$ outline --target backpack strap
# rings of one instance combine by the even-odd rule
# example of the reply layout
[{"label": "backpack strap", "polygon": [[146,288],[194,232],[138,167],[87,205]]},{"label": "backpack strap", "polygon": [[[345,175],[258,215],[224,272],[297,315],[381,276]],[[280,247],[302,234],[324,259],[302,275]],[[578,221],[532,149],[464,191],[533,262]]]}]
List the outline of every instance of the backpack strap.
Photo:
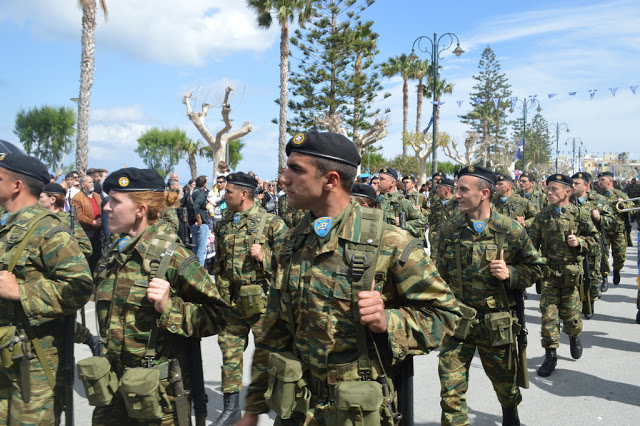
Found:
[{"label": "backpack strap", "polygon": [[[254,244],[260,244],[260,241],[264,232],[265,227],[268,220],[267,216],[267,212],[261,209],[258,217],[259,223],[256,233],[254,237]],[[251,273],[251,283],[255,283],[257,280],[257,275],[254,267]]]}]

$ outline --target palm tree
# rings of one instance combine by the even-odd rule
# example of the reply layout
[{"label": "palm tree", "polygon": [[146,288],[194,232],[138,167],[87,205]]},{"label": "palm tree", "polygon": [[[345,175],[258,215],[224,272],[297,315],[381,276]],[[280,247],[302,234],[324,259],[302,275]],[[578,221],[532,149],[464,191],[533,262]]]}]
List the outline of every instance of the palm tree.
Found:
[{"label": "palm tree", "polygon": [[276,18],[281,28],[280,45],[280,96],[279,103],[280,107],[279,120],[279,151],[278,158],[279,168],[286,166],[286,139],[288,96],[289,64],[289,22],[293,22],[297,18],[298,22],[301,26],[314,15],[314,10],[312,6],[315,0],[247,0],[248,6],[258,15],[257,20],[258,26],[266,29],[270,28],[273,22],[273,18],[272,13]]},{"label": "palm tree", "polygon": [[408,81],[411,76],[411,62],[405,53],[398,56],[389,58],[388,61],[381,65],[381,71],[382,75],[390,78],[397,75],[401,76],[403,80],[403,140],[402,153],[403,157],[407,157],[407,147],[404,142],[404,138],[408,135],[408,120],[409,98],[409,90]]},{"label": "palm tree", "polygon": [[[95,37],[97,6],[96,0],[78,0],[78,3],[82,10],[81,62],[80,88],[78,102],[78,116],[76,150],[76,169],[80,172],[85,173],[88,165],[88,141],[89,119],[90,114],[89,109],[93,80]],[[98,0],[106,20],[108,14],[105,0]]]},{"label": "palm tree", "polygon": [[421,132],[422,108],[424,93],[423,95],[424,89],[423,79],[428,75],[430,71],[429,63],[427,59],[423,60],[417,60],[411,64],[411,78],[418,81],[417,92],[417,102],[416,129],[416,133]]},{"label": "palm tree", "polygon": [[[454,88],[454,84],[446,81],[446,79],[438,79],[436,87],[436,102],[439,103],[443,94],[451,94]],[[428,84],[423,86],[423,96],[431,100],[433,96],[432,89],[433,91],[433,80],[430,78]],[[438,107],[436,114],[436,124],[439,125],[440,109]]]},{"label": "palm tree", "polygon": [[183,153],[187,154],[187,162],[190,168],[191,179],[196,179],[198,175],[197,172],[197,166],[196,157],[202,157],[207,156],[207,154],[211,152],[207,145],[204,144],[201,140],[195,141],[187,138],[187,139],[179,141],[175,149]]}]

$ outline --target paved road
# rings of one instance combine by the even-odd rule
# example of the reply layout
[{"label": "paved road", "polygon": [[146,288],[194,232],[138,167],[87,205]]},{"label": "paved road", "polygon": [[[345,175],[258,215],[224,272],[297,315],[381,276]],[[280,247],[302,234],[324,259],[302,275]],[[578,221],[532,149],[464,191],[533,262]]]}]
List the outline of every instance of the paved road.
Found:
[{"label": "paved road", "polygon": [[[568,338],[563,333],[558,351],[558,366],[550,378],[537,377],[536,371],[544,358],[544,351],[540,344],[540,321],[539,298],[533,289],[529,289],[526,305],[526,319],[529,332],[528,356],[531,388],[523,390],[523,401],[519,408],[520,417],[523,425],[637,425],[640,419],[640,325],[635,323],[636,309],[636,268],[637,254],[635,248],[629,248],[621,283],[617,286],[610,285],[610,289],[596,305],[596,313],[592,320],[584,321],[584,330],[581,338],[585,349],[582,359],[575,361],[569,354]],[[437,372],[437,353],[415,358],[415,425],[440,425],[439,384]],[[502,418],[501,409],[490,383],[483,370],[477,355],[472,363],[468,401],[471,423],[479,425],[500,425]],[[220,369],[221,357],[216,337],[203,340],[205,381],[209,398],[209,424],[217,417],[222,407],[222,396],[220,392]],[[75,415],[77,425],[89,425],[92,408],[87,405],[81,383],[76,381]],[[251,344],[245,355],[245,383],[248,383],[252,349]],[[76,360],[88,357],[90,353],[86,345],[76,345]],[[260,425],[273,425],[274,414],[261,417]],[[93,310],[90,304],[87,313],[91,328],[93,325]],[[633,240],[637,242],[637,232],[634,231]]]}]

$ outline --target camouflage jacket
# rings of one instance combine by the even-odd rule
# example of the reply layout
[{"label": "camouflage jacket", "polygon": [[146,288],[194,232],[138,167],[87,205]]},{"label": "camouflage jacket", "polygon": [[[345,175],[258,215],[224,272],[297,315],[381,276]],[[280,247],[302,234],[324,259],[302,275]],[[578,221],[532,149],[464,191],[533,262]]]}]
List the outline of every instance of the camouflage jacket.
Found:
[{"label": "camouflage jacket", "polygon": [[430,232],[436,232],[450,219],[458,212],[456,198],[454,194],[444,203],[439,197],[432,205],[430,211],[428,222],[429,222]]},{"label": "camouflage jacket", "polygon": [[425,208],[425,201],[426,197],[418,191],[414,189],[411,193],[405,193],[405,198],[411,202],[415,206],[420,209],[422,213],[426,216],[429,208]]},{"label": "camouflage jacket", "polygon": [[[613,212],[614,220],[611,227],[606,231],[609,233],[622,232],[624,229],[624,213],[618,213],[617,207],[618,205],[618,199],[628,199],[628,195],[618,189],[613,188],[612,190],[608,191],[604,191],[601,193],[610,207],[612,212]],[[631,208],[634,206],[633,202],[626,202],[621,204],[621,208]]]},{"label": "camouflage jacket", "polygon": [[415,237],[421,240],[424,238],[424,234],[427,223],[426,217],[422,214],[421,210],[404,197],[404,194],[398,191],[380,195],[380,207],[384,214],[385,221],[389,224],[396,225],[395,218],[399,216],[402,211],[406,216],[406,230]]},{"label": "camouflage jacket", "polygon": [[[76,241],[70,234],[68,230],[54,214],[35,204],[21,209],[10,214],[4,226],[0,226],[0,255],[1,269],[6,270],[11,262],[16,250],[30,228],[35,226],[35,230],[20,257],[13,271],[19,285],[20,303],[29,322],[41,339],[42,347],[48,349],[52,344],[61,345],[61,341],[63,329],[56,320],[77,311],[89,300],[93,287],[89,266]],[[7,309],[8,303],[6,299],[0,298],[0,324],[7,325],[9,321]],[[34,226],[32,220],[41,213],[49,213]]]},{"label": "camouflage jacket", "polygon": [[[490,261],[499,260],[501,250],[511,275],[505,286],[514,289],[524,289],[532,285],[542,273],[544,262],[528,236],[527,231],[515,220],[500,214],[492,208],[490,217],[482,232],[478,233],[467,215],[459,213],[444,224],[439,234],[437,250],[438,255],[437,266],[440,274],[450,286],[459,300],[481,312],[496,310],[500,306],[504,307],[499,295],[499,280],[490,273]],[[459,244],[461,271],[458,275],[456,257]],[[498,248],[499,234],[505,234],[503,246]],[[509,294],[509,304],[514,303]]]},{"label": "camouflage jacket", "polygon": [[228,307],[220,297],[210,276],[189,251],[180,246],[174,251],[164,279],[171,283],[169,299],[163,313],[158,313],[146,296],[151,278],[150,271],[144,266],[145,254],[154,246],[159,244],[159,237],[178,238],[167,223],[160,221],[144,230],[141,234],[129,241],[120,252],[117,243],[110,246],[105,252],[99,262],[95,278],[97,289],[96,308],[100,331],[110,361],[121,368],[142,366],[151,329],[157,325],[159,332],[156,348],[157,353],[156,360],[162,362],[177,354],[175,348],[181,349],[184,337],[204,337],[216,334],[224,328]]},{"label": "camouflage jacket", "polygon": [[[77,220],[74,223],[73,232],[73,236],[76,240],[82,252],[88,260],[92,253],[92,247],[91,243],[83,229]],[[54,214],[59,218],[63,225],[70,229],[71,227],[71,218],[70,214],[63,211],[61,211]]]},{"label": "camouflage jacket", "polygon": [[502,201],[501,197],[497,194],[495,194],[492,200],[492,206],[498,213],[509,217],[513,219],[517,217],[524,217],[526,226],[530,226],[537,212],[530,202],[516,193],[512,193],[507,199],[506,201]]},{"label": "camouflage jacket", "polygon": [[[273,281],[273,250],[276,240],[282,237],[287,228],[283,221],[280,217],[267,213],[258,203],[254,203],[248,210],[236,213],[228,209],[224,213],[215,230],[216,255],[214,259],[214,273],[216,285],[221,295],[227,300],[230,294],[235,300],[235,294],[240,286],[257,283],[268,287],[269,283]],[[260,243],[263,249],[263,261],[259,262],[250,255],[251,244]],[[259,242],[255,240],[261,219],[267,221]]]},{"label": "camouflage jacket", "polygon": [[306,210],[295,209],[289,205],[288,200],[288,196],[284,195],[278,198],[278,214],[283,220],[288,228],[292,228],[296,226],[302,219],[307,212]]},{"label": "camouflage jacket", "polygon": [[[311,213],[294,229],[287,232],[277,246],[278,278],[276,285],[270,289],[262,337],[257,341],[254,355],[252,382],[248,394],[246,408],[247,413],[268,412],[263,395],[267,387],[267,362],[269,353],[296,350],[312,376],[319,380],[333,384],[346,379],[345,374],[357,364],[357,341],[353,315],[351,271],[346,260],[345,248],[349,241],[358,241],[358,235],[363,224],[362,214],[364,210],[352,200],[345,210],[335,218],[331,233],[321,240],[314,232],[312,226],[314,218]],[[408,233],[394,226],[385,225],[376,265],[375,289],[383,294],[388,332],[374,336],[382,356],[394,365],[408,356],[427,353],[439,346],[445,334],[452,334],[460,315],[455,298],[424,251]],[[290,298],[294,324],[289,323],[283,292],[284,287]],[[369,356],[372,361],[376,358],[373,346],[369,343]],[[288,276],[283,273],[287,267],[291,267]],[[293,336],[289,330],[289,324],[295,332]],[[291,249],[292,242],[297,249]]]},{"label": "camouflage jacket", "polygon": [[[628,196],[628,198],[635,198],[640,197],[640,185],[639,183],[633,184],[630,183],[626,188],[625,192]],[[635,201],[635,205],[640,205],[640,200]]]},{"label": "camouflage jacket", "polygon": [[[605,198],[594,191],[586,192],[586,196],[582,200],[574,195],[570,195],[570,203],[579,207],[582,207],[590,211],[598,210],[600,214],[600,221],[595,221],[592,217],[592,221],[599,232],[607,232],[614,224],[614,216],[609,205],[607,203]],[[599,241],[599,234],[596,239]]]},{"label": "camouflage jacket", "polygon": [[548,199],[546,194],[541,188],[534,187],[528,198],[522,189],[518,194],[523,198],[529,202],[537,213],[544,209],[548,204]]},{"label": "camouflage jacket", "polygon": [[[528,231],[531,238],[536,248],[540,250],[541,254],[546,260],[547,266],[552,273],[560,273],[565,265],[572,264],[578,264],[582,261],[581,257],[585,254],[592,251],[597,243],[597,230],[591,219],[591,212],[587,209],[570,204],[566,207],[562,207],[559,214],[553,205],[547,206],[542,212],[538,213]],[[579,247],[570,247],[567,242],[567,237],[572,233],[577,236]]]}]

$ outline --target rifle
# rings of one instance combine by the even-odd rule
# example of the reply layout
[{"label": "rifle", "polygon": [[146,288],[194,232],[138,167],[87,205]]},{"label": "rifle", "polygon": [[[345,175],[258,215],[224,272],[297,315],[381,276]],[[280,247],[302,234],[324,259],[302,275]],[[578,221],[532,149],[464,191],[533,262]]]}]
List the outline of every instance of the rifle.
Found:
[{"label": "rifle", "polygon": [[[64,317],[64,334],[65,338],[64,343],[64,403],[65,425],[69,426],[73,426],[74,422],[73,394],[75,358],[74,355],[74,341],[76,318],[77,313],[75,312]],[[75,223],[77,211],[77,207],[73,203],[70,207],[70,235],[75,238],[74,231]],[[81,310],[82,324],[86,323],[84,307]]]},{"label": "rifle", "polygon": [[193,244],[189,229],[188,213],[186,207],[176,207],[176,213],[179,220],[178,235],[182,242],[184,247],[191,250],[196,246]]},{"label": "rifle", "polygon": [[[75,223],[77,219],[77,208],[74,204],[70,204],[69,208],[70,222],[69,226],[70,228],[70,233],[72,237],[75,237]],[[81,317],[81,323],[83,327],[86,326],[86,316],[84,306],[83,306],[80,313]]]},{"label": "rifle", "polygon": [[625,235],[627,244],[627,247],[633,247],[633,243],[631,237],[631,231],[632,229],[630,221],[630,214],[626,211],[623,215],[625,231]]},{"label": "rifle", "polygon": [[189,392],[184,390],[183,382],[183,378],[180,365],[177,359],[172,359],[169,364],[170,370],[170,376],[169,381],[172,386],[173,384],[174,392],[174,401],[176,409],[177,422],[178,426],[189,426],[190,424],[189,402],[188,398]]},{"label": "rifle", "polygon": [[207,407],[208,401],[208,397],[205,390],[202,362],[201,343],[200,339],[194,338],[190,338],[186,340],[185,349],[183,354],[185,361],[184,365],[187,366],[190,378],[191,392],[196,421],[196,426],[204,426],[208,413]]},{"label": "rifle", "polygon": [[399,227],[406,230],[406,213],[404,212],[400,212],[399,215]]},{"label": "rifle", "polygon": [[[584,294],[582,298],[583,304],[583,313],[585,316],[589,315],[593,315],[593,313],[590,289],[592,285],[590,273],[590,268],[588,259],[588,255],[585,255],[583,259],[583,286],[582,284]],[[596,261],[600,261],[597,258]]]},{"label": "rifle", "polygon": [[517,385],[522,388],[527,389],[529,388],[529,377],[527,365],[527,361],[526,348],[528,343],[527,338],[528,331],[526,327],[525,317],[524,296],[524,290],[513,290],[512,293],[515,300],[515,311],[517,319],[521,326],[521,330],[517,337],[518,356]]}]

